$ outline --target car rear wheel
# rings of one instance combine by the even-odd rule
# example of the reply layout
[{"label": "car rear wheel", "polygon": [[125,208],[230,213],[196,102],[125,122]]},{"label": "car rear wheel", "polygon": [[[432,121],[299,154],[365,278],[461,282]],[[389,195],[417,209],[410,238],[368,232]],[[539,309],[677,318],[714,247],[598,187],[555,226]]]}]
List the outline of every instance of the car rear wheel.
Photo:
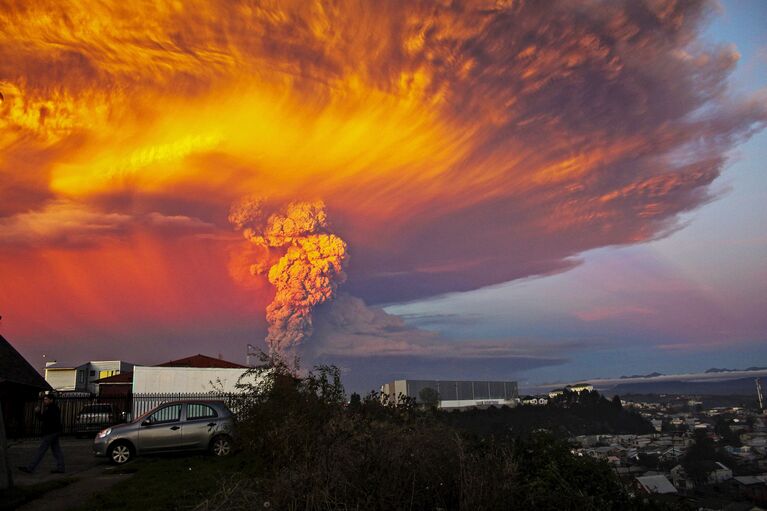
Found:
[{"label": "car rear wheel", "polygon": [[133,451],[130,445],[124,442],[117,442],[111,446],[109,450],[109,457],[111,462],[117,465],[121,465],[126,463],[132,459],[133,455]]},{"label": "car rear wheel", "polygon": [[227,436],[223,435],[219,435],[214,438],[211,442],[210,449],[211,453],[215,456],[220,457],[228,456],[232,452],[233,446],[231,438]]}]

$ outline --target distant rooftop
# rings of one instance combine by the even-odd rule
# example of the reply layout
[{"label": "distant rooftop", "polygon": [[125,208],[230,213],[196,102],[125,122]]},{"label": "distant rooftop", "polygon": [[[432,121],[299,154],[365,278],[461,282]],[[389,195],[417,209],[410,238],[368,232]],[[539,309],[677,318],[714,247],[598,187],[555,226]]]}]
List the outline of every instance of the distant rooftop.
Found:
[{"label": "distant rooftop", "polygon": [[12,345],[4,338],[0,335],[0,383],[5,382],[30,386],[45,390],[49,390],[51,387],[26,359],[20,355]]},{"label": "distant rooftop", "polygon": [[673,485],[664,475],[652,475],[650,476],[641,476],[636,478],[640,485],[649,493],[662,494],[670,494],[677,493],[677,489]]},{"label": "distant rooftop", "polygon": [[243,368],[247,370],[248,366],[200,354],[159,364],[155,367],[183,367],[206,368]]}]

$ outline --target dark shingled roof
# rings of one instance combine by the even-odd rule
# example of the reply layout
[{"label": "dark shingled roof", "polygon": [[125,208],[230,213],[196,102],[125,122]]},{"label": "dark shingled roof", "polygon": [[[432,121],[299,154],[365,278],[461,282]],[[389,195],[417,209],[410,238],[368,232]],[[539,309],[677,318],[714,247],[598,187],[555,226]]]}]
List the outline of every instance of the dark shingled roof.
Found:
[{"label": "dark shingled roof", "polygon": [[50,386],[45,380],[15,349],[7,340],[0,335],[0,383],[6,382],[30,386],[44,390],[51,390]]},{"label": "dark shingled roof", "polygon": [[206,368],[248,368],[247,366],[200,354],[159,364],[155,367],[183,367]]}]

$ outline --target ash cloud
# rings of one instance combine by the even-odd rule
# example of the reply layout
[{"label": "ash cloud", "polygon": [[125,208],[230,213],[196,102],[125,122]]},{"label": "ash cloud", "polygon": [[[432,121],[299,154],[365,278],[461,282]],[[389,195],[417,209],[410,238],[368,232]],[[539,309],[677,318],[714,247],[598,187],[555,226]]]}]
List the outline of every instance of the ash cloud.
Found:
[{"label": "ash cloud", "polygon": [[367,305],[362,299],[341,292],[335,299],[316,308],[314,315],[314,329],[310,342],[306,344],[304,354],[311,363],[335,363],[346,367],[344,381],[353,391],[364,392],[371,390],[371,382],[382,382],[405,378],[457,378],[518,379],[524,372],[541,367],[562,365],[569,361],[569,357],[579,352],[604,346],[604,341],[586,340],[546,343],[533,339],[505,339],[495,340],[479,339],[457,340],[446,339],[438,333],[409,325],[399,316],[390,314],[378,307]]},{"label": "ash cloud", "polygon": [[139,213],[126,213],[114,211],[104,211],[88,204],[74,201],[60,199],[47,202],[39,209],[22,212],[6,217],[0,217],[0,246],[21,248],[38,247],[82,247],[96,245],[105,239],[124,236],[140,228],[165,234],[180,235],[212,231],[216,226],[199,219],[182,215],[166,215],[159,212]]},{"label": "ash cloud", "polygon": [[[214,224],[223,216],[215,208],[255,188],[285,203],[305,198],[307,189],[333,206],[335,234],[326,231],[320,209],[309,204],[303,209],[314,224],[294,233],[285,210],[267,227],[269,216],[240,219],[262,226],[248,238],[265,253],[286,251],[270,282],[288,295],[297,285],[292,272],[324,282],[301,296],[300,312],[294,313],[287,299],[272,304],[275,346],[294,345],[310,335],[312,308],[331,298],[347,273],[346,290],[372,304],[408,300],[563,271],[577,264],[576,254],[599,247],[641,243],[674,231],[680,215],[714,199],[711,186],[722,172],[730,150],[766,125],[767,105],[764,93],[749,97],[732,94],[728,80],[738,61],[737,48],[709,44],[701,37],[715,4],[707,1],[578,0],[497,2],[468,0],[443,3],[412,1],[348,4],[285,2],[254,8],[250,2],[208,2],[203,8],[157,2],[137,12],[122,4],[66,5],[50,1],[7,3],[0,14],[0,93],[0,211],[8,243],[29,243],[28,211],[40,211],[72,194],[90,209],[115,196],[115,205],[159,196],[168,204],[183,204],[183,211],[166,208],[149,209]],[[63,216],[53,232],[85,231],[93,242],[122,228],[120,218],[96,219],[87,214]],[[128,206],[107,210],[137,227],[151,229],[151,221],[137,220]],[[154,125],[167,126],[176,139],[143,140]],[[346,268],[346,244],[354,248],[355,258]],[[255,269],[262,273],[279,262],[270,259]],[[207,122],[215,125],[209,137],[198,137]],[[294,155],[301,165],[283,167],[279,165]],[[272,132],[277,122],[287,119],[282,132]],[[298,332],[282,339],[276,331]],[[109,176],[110,165],[122,171]],[[90,189],[82,182],[99,181]]]},{"label": "ash cloud", "polygon": [[566,359],[550,355],[552,347],[562,352],[594,347],[594,343],[580,341],[543,346],[539,343],[527,340],[485,340],[481,339],[454,341],[442,337],[439,333],[408,325],[402,317],[390,314],[381,308],[367,305],[363,300],[342,292],[336,299],[320,307],[316,311],[310,352],[313,356],[324,357],[364,358],[373,357],[417,357],[426,360],[504,360],[529,361],[534,365],[560,364]]},{"label": "ash cloud", "polygon": [[313,332],[312,311],[314,307],[333,298],[337,288],[346,278],[343,268],[348,257],[346,244],[340,237],[328,232],[329,226],[323,201],[289,203],[283,212],[273,213],[264,220],[263,199],[245,196],[230,209],[229,222],[251,243],[267,250],[266,259],[270,259],[268,249],[287,247],[284,254],[272,264],[265,261],[259,261],[251,266],[251,272],[255,275],[266,273],[276,292],[273,301],[267,306],[266,315],[269,326],[266,341],[271,351],[285,353],[294,349]]}]

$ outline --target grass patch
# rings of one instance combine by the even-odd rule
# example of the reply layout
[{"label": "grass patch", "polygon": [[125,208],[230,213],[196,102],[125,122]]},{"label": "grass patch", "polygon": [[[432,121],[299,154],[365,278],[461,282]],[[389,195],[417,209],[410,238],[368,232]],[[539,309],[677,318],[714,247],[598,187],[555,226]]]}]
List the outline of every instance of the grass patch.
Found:
[{"label": "grass patch", "polygon": [[16,486],[7,490],[0,491],[0,511],[10,511],[24,504],[41,497],[48,492],[67,486],[77,480],[77,478],[63,478],[30,485]]},{"label": "grass patch", "polygon": [[130,510],[145,511],[158,509],[167,510],[176,510],[189,509],[216,492],[220,488],[222,480],[230,478],[233,474],[249,472],[253,468],[253,463],[245,463],[247,455],[237,454],[226,458],[218,458],[202,455],[140,458],[123,467],[115,468],[115,473],[134,473],[133,476],[117,484],[106,491],[95,495],[77,509],[85,511],[113,510]]}]

